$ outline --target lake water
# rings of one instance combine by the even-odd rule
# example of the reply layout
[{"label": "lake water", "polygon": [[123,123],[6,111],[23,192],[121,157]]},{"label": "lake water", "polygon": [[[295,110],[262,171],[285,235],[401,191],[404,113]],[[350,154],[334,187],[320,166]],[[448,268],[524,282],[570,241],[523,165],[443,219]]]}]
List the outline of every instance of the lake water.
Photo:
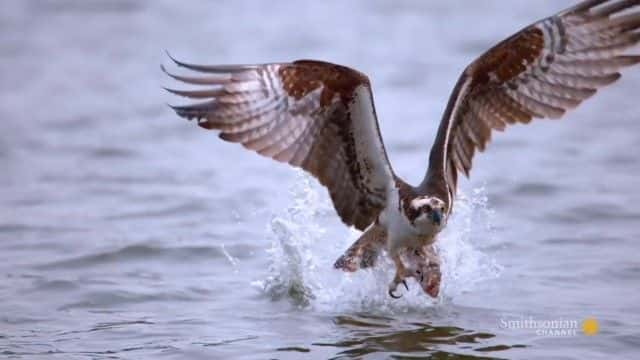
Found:
[{"label": "lake water", "polygon": [[[160,71],[159,64],[169,64],[164,49],[183,60],[198,63],[243,63],[315,58],[351,65],[371,76],[381,128],[394,168],[413,184],[420,180],[442,111],[460,71],[478,54],[524,25],[570,5],[573,1],[326,1],[303,4],[295,1],[258,2],[240,1],[11,1],[0,4],[0,165],[0,354],[9,358],[100,359],[217,359],[430,358],[536,358],[577,359],[637,356],[640,349],[640,190],[639,68],[628,70],[624,79],[560,121],[542,121],[498,135],[486,154],[477,157],[471,181],[463,180],[455,215],[437,245],[444,260],[443,288],[437,301],[425,297],[415,284],[401,301],[386,296],[392,266],[351,275],[338,272],[330,265],[358,235],[341,224],[328,201],[326,191],[305,175],[250,153],[176,117],[165,104],[180,102],[160,88],[172,84]],[[574,333],[555,336],[544,328],[552,321],[568,324]],[[585,337],[580,326],[589,317],[599,322],[598,334]]]}]

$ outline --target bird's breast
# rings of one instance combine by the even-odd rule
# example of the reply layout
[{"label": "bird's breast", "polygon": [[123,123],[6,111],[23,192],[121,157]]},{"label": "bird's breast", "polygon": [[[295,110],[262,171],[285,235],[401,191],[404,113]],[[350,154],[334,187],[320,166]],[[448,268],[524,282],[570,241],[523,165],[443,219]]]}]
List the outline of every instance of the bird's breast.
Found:
[{"label": "bird's breast", "polygon": [[389,197],[387,205],[379,217],[379,223],[387,229],[388,237],[388,244],[390,249],[406,247],[422,247],[432,244],[435,240],[438,231],[432,231],[418,227],[410,221],[399,205],[399,193],[393,192]]}]

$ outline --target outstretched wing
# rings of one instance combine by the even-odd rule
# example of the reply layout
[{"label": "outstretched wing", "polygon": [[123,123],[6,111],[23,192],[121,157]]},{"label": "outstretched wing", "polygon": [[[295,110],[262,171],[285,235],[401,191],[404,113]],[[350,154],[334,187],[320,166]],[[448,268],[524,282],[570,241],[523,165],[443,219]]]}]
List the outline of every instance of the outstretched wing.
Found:
[{"label": "outstretched wing", "polygon": [[188,119],[196,119],[199,127],[220,131],[219,135],[223,140],[240,143],[246,148],[263,155],[308,171],[328,188],[334,206],[344,223],[363,230],[373,222],[386,204],[387,191],[393,186],[394,177],[379,131],[370,84],[366,76],[350,68],[324,62],[305,60],[288,63],[253,65],[204,66],[183,63],[172,59],[176,64],[202,74],[193,78],[166,73],[178,81],[203,87],[195,90],[167,90],[175,94],[204,101],[190,105],[173,107],[177,114]]},{"label": "outstretched wing", "polygon": [[627,50],[640,42],[640,0],[589,0],[558,14],[533,24],[500,43],[476,60],[464,71],[451,96],[430,155],[430,167],[422,186],[439,187],[451,203],[455,195],[458,170],[468,176],[472,166],[472,160],[476,150],[484,151],[493,130],[503,131],[509,124],[528,123],[534,118],[558,118],[596,93],[597,89],[613,83],[620,78],[620,69],[640,62],[640,56],[627,54]]}]

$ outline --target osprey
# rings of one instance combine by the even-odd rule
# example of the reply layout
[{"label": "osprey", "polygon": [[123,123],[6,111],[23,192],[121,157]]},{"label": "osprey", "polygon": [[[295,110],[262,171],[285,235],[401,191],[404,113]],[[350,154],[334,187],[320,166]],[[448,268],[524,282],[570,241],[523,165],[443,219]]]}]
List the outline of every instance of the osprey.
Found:
[{"label": "osprey", "polygon": [[406,285],[405,278],[414,277],[428,295],[437,296],[440,280],[439,262],[432,246],[452,213],[459,173],[469,176],[474,154],[485,150],[494,130],[503,131],[507,126],[518,123],[527,124],[535,118],[558,118],[595,94],[599,88],[612,84],[621,77],[619,70],[640,62],[640,55],[626,52],[640,41],[640,13],[638,0],[587,0],[569,9],[530,25],[493,47],[469,65],[459,78],[445,111],[429,156],[429,164],[422,182],[414,187],[398,177],[390,164],[379,130],[371,85],[366,75],[349,67],[313,60],[253,65],[228,65],[210,66],[189,64],[172,59],[177,65],[201,74],[197,76],[181,76],[165,72],[175,80],[201,87],[193,90],[167,90],[175,94],[200,101],[194,104],[172,107],[179,116],[196,120],[199,127],[219,131],[220,139],[237,143],[260,154],[305,170],[327,188],[336,211],[344,223],[364,232],[360,239],[336,262],[335,267],[350,271],[373,266],[379,250],[385,247],[395,266],[395,276],[389,287],[389,295],[396,298],[398,284]]}]

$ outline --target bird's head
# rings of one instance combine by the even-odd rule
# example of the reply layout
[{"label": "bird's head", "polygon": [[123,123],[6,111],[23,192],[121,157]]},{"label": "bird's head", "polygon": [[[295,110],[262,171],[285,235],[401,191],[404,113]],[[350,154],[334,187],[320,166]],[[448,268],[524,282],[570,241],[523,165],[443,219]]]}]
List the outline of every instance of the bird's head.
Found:
[{"label": "bird's head", "polygon": [[430,196],[421,196],[411,200],[406,211],[408,218],[414,226],[421,228],[425,230],[434,229],[438,231],[446,224],[447,211],[445,202],[436,197]]}]

